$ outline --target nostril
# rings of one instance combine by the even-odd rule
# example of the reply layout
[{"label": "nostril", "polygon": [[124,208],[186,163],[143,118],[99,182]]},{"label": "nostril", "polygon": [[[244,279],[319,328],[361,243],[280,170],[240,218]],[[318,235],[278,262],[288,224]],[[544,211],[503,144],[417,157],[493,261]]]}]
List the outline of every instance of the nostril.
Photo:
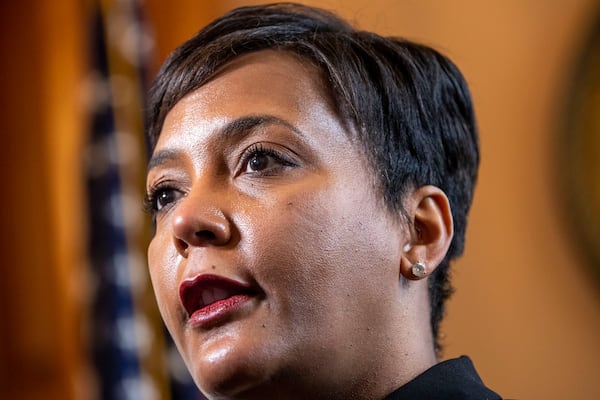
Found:
[{"label": "nostril", "polygon": [[183,254],[187,252],[188,244],[187,242],[181,239],[177,238],[175,238],[175,245],[179,251],[179,252]]},{"label": "nostril", "polygon": [[195,233],[195,236],[199,239],[203,241],[213,241],[216,239],[216,235],[212,231],[208,230],[200,230]]}]

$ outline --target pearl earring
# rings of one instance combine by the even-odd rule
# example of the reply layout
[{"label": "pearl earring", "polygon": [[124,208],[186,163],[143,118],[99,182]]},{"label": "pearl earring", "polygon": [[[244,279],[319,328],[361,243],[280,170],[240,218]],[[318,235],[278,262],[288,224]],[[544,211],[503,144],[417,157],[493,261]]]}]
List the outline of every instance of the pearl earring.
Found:
[{"label": "pearl earring", "polygon": [[425,263],[419,261],[413,264],[411,269],[412,271],[413,276],[420,279],[424,278],[427,274],[426,266]]}]

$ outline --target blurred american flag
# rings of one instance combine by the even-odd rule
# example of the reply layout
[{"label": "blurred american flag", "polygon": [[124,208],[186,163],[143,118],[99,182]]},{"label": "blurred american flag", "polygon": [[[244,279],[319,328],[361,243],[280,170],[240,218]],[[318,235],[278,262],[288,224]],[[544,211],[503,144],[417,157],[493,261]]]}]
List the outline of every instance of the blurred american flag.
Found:
[{"label": "blurred american flag", "polygon": [[146,267],[145,252],[149,228],[141,208],[145,176],[146,148],[143,132],[143,97],[147,87],[146,67],[152,52],[152,37],[144,23],[142,3],[135,0],[98,1],[90,9],[90,72],[86,85],[86,101],[89,111],[90,130],[86,158],[86,168],[88,199],[89,253],[91,291],[89,301],[91,309],[88,328],[92,358],[95,370],[97,398],[104,400],[150,400],[159,399],[188,400],[203,398],[196,388],[168,336],[158,315],[149,281]]}]

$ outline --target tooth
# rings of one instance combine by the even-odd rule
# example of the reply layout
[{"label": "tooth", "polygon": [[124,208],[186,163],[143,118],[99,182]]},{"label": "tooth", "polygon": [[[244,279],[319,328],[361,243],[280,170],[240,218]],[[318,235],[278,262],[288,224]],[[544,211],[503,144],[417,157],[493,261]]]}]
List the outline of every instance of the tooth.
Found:
[{"label": "tooth", "polygon": [[229,297],[229,292],[223,289],[215,288],[213,292],[214,297],[214,301],[218,301],[226,298]]},{"label": "tooth", "polygon": [[215,297],[214,294],[214,289],[205,289],[202,294],[202,298],[203,300],[204,306],[208,305],[214,302]]}]

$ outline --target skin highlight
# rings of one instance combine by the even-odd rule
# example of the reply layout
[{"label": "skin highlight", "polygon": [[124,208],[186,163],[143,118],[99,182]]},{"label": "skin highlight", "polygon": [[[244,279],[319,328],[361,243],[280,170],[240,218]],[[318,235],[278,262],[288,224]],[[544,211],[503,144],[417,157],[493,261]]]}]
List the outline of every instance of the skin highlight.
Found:
[{"label": "skin highlight", "polygon": [[[434,186],[419,187],[406,195],[404,205],[408,221],[383,207],[371,184],[372,169],[347,130],[348,124],[336,115],[325,94],[318,69],[287,52],[268,50],[243,55],[226,64],[211,80],[179,101],[168,113],[150,163],[147,184],[155,199],[156,232],[148,251],[150,271],[161,314],[198,386],[212,398],[381,398],[436,363],[430,325],[427,280],[415,280],[410,273],[412,262],[425,261],[432,271],[445,255],[452,238],[452,219],[446,195]],[[180,282],[204,274],[214,274],[252,286],[257,295],[209,329],[191,327],[179,297]]]}]

